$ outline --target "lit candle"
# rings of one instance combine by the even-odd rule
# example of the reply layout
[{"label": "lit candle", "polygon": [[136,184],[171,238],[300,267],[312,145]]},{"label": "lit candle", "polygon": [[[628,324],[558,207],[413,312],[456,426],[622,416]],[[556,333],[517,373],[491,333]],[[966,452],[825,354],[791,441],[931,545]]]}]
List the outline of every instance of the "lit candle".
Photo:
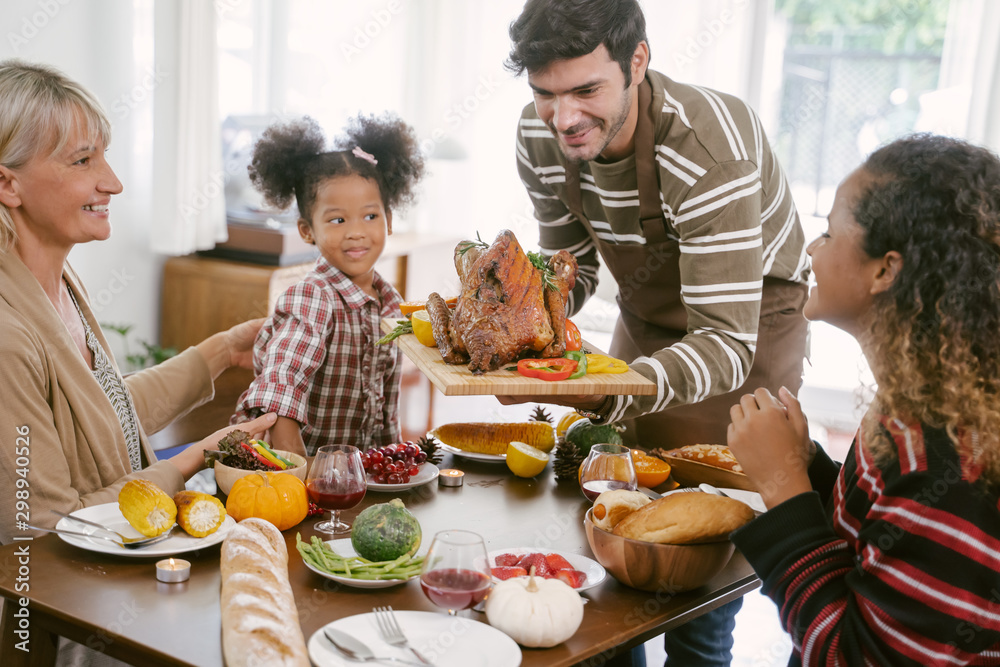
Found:
[{"label": "lit candle", "polygon": [[188,580],[190,576],[191,563],[188,560],[170,558],[156,563],[156,575],[158,580],[162,582],[171,583],[183,582]]},{"label": "lit candle", "polygon": [[456,469],[442,469],[439,474],[439,485],[445,487],[459,487],[463,485],[464,477],[464,472]]}]

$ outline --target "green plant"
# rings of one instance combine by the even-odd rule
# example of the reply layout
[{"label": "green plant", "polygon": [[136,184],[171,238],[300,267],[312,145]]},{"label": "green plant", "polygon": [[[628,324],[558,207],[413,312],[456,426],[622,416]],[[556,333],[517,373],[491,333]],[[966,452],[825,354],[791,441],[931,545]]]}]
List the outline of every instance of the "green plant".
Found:
[{"label": "green plant", "polygon": [[136,371],[159,363],[176,355],[178,351],[174,348],[164,348],[158,345],[151,344],[144,340],[138,338],[137,343],[143,348],[142,352],[131,352],[129,345],[129,335],[135,325],[130,324],[119,324],[101,323],[101,327],[105,330],[114,332],[120,335],[122,339],[126,362],[128,371]]}]

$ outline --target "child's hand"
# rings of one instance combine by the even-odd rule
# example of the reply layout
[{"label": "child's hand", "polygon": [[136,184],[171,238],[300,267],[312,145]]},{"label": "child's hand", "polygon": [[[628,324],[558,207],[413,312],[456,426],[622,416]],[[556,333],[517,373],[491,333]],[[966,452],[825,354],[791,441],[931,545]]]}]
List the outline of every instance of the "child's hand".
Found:
[{"label": "child's hand", "polygon": [[769,508],[795,495],[812,490],[806,470],[814,453],[812,443],[808,436],[808,424],[797,399],[784,387],[779,391],[780,401],[764,388],[759,388],[752,394],[746,394],[730,411],[732,421],[727,432],[728,445]]}]

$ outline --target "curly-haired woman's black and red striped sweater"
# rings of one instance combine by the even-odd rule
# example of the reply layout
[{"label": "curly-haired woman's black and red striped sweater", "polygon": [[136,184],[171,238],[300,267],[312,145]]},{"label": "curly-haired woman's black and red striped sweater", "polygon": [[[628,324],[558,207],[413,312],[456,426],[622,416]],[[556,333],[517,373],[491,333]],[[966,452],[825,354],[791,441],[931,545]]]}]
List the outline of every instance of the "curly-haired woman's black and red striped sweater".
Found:
[{"label": "curly-haired woman's black and red striped sweater", "polygon": [[1000,509],[996,490],[986,490],[969,455],[978,444],[976,437],[960,433],[963,446],[956,448],[945,431],[882,418],[879,425],[895,442],[899,458],[880,467],[866,450],[862,436],[858,434],[842,469],[820,450],[809,469],[814,492],[797,495],[767,512],[733,535],[734,541],[763,580],[763,591],[777,603],[782,622],[794,642],[791,665],[1000,665]]}]

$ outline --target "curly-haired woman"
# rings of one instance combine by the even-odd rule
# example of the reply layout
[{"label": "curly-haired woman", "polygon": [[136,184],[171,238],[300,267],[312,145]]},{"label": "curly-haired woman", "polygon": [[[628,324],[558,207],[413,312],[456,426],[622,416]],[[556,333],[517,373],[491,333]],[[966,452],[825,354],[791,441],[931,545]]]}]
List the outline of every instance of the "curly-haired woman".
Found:
[{"label": "curly-haired woman", "polygon": [[1000,665],[1000,188],[1000,160],[989,151],[943,136],[915,135],[878,149],[838,187],[827,232],[809,246],[816,282],[804,311],[808,319],[828,321],[858,339],[879,387],[843,467],[839,467],[809,440],[807,424],[797,400],[784,389],[775,397],[760,388],[733,407],[728,442],[770,509],[733,536],[764,582],[764,592],[774,599],[795,647],[791,664],[904,665]]}]

